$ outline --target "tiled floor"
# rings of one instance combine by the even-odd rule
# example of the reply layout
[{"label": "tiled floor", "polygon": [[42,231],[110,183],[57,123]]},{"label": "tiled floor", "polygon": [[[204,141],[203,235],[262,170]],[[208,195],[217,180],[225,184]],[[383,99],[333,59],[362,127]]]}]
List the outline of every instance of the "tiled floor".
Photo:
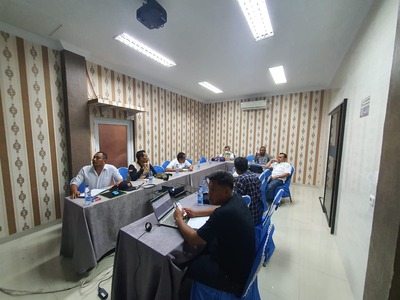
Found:
[{"label": "tiled floor", "polygon": [[[273,220],[275,227],[274,239],[276,248],[274,253],[266,267],[261,269],[258,280],[259,288],[262,299],[276,300],[328,300],[333,299],[354,300],[337,249],[334,237],[329,234],[325,216],[322,212],[318,198],[324,192],[320,189],[292,184],[291,188],[293,196],[293,204],[286,198],[284,204],[273,214]],[[61,233],[61,223],[28,235],[0,244],[0,269],[2,274],[0,278],[0,288],[12,290],[12,294],[22,293],[19,291],[38,292],[46,292],[65,289],[63,291],[44,294],[32,294],[16,297],[0,292],[0,299],[13,299],[24,300],[39,299],[43,300],[50,299],[99,299],[97,295],[97,288],[99,281],[106,280],[100,285],[110,293],[111,289],[111,279],[106,279],[111,275],[113,260],[113,255],[103,259],[93,271],[85,278],[79,277],[72,272],[68,265],[68,260],[59,256],[59,252]]]}]

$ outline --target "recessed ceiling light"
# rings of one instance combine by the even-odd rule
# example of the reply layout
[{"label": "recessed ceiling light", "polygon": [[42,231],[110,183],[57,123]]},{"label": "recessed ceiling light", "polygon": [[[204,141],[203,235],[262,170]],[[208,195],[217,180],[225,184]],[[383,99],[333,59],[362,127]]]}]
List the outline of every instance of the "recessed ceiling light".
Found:
[{"label": "recessed ceiling light", "polygon": [[158,62],[167,67],[175,66],[177,64],[176,63],[162,55],[161,54],[142,43],[137,40],[126,33],[122,33],[115,37],[114,38],[119,41],[128,46],[141,53]]},{"label": "recessed ceiling light", "polygon": [[238,0],[240,6],[245,16],[249,26],[256,41],[262,40],[263,39],[274,35],[266,3],[266,0]]},{"label": "recessed ceiling light", "polygon": [[215,93],[223,93],[223,91],[217,88],[209,83],[205,81],[203,82],[199,82],[199,84]]},{"label": "recessed ceiling light", "polygon": [[276,84],[286,83],[287,81],[285,75],[284,69],[283,66],[279,66],[277,67],[269,68],[269,70]]}]

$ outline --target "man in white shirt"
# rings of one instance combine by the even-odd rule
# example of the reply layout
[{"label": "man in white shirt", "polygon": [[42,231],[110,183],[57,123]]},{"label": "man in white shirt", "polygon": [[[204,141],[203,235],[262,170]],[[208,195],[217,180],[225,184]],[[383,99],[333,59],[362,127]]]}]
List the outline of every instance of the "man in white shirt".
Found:
[{"label": "man in white shirt", "polygon": [[233,161],[235,158],[235,157],[234,153],[230,150],[230,145],[229,147],[228,145],[224,147],[224,152],[219,155],[218,157],[224,157],[225,161],[229,161],[229,160]]},{"label": "man in white shirt", "polygon": [[177,158],[173,160],[167,165],[166,170],[168,172],[174,172],[178,167],[179,172],[186,170],[192,171],[193,170],[193,166],[190,162],[186,160],[186,154],[182,152],[180,152],[179,154],[178,152]]},{"label": "man in white shirt", "polygon": [[113,184],[117,185],[124,180],[115,166],[106,163],[108,157],[105,152],[99,151],[93,157],[92,161],[92,165],[84,166],[79,172],[77,176],[72,179],[70,183],[71,195],[70,197],[73,198],[79,197],[80,193],[78,190],[78,188],[83,181],[85,185],[89,185],[89,189],[98,189],[105,188]]},{"label": "man in white shirt", "polygon": [[272,159],[266,164],[266,168],[271,169],[272,171],[271,175],[266,191],[266,197],[268,202],[272,202],[274,198],[274,192],[277,187],[284,184],[285,180],[290,175],[292,170],[292,166],[286,161],[288,156],[284,153],[280,153],[277,159]]}]

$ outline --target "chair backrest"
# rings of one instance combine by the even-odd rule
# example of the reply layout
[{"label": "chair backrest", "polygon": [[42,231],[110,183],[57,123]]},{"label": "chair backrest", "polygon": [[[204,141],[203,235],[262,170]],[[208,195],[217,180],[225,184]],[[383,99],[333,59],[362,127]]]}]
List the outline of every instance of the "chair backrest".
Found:
[{"label": "chair backrest", "polygon": [[190,158],[186,158],[187,161],[191,164],[193,164],[192,160]]},{"label": "chair backrest", "polygon": [[157,173],[161,173],[165,172],[163,167],[155,165],[154,167],[153,165],[153,167]]},{"label": "chair backrest", "polygon": [[253,283],[256,281],[258,273],[265,259],[265,251],[267,244],[268,240],[271,238],[270,235],[272,228],[273,224],[272,223],[268,226],[268,230],[265,233],[261,238],[260,244],[258,246],[251,270],[245,286],[244,291],[242,295],[242,298],[244,298],[250,289]]},{"label": "chair backrest", "polygon": [[80,193],[84,193],[85,191],[85,185],[84,181],[79,185],[78,190]]},{"label": "chair backrest", "polygon": [[207,161],[205,157],[203,156],[202,156],[199,161],[201,163],[205,163]]},{"label": "chair backrest", "polygon": [[264,206],[264,212],[267,211],[268,207],[266,196],[266,191],[269,179],[271,175],[271,171],[270,169],[266,169],[259,177],[259,178],[261,182],[261,193]]},{"label": "chair backrest", "polygon": [[251,197],[249,195],[245,195],[241,197],[244,199],[244,200],[247,206],[249,207],[251,202]]},{"label": "chair backrest", "polygon": [[271,219],[272,215],[274,212],[279,206],[279,204],[282,198],[284,190],[283,189],[279,189],[278,193],[276,194],[274,199],[270,207],[269,208],[267,215],[267,219]]},{"label": "chair backrest", "polygon": [[254,155],[248,155],[247,158],[248,162],[253,162],[255,157]]},{"label": "chair backrest", "polygon": [[166,167],[169,165],[170,161],[168,160],[167,160],[162,164],[162,168],[164,169],[165,172]]},{"label": "chair backrest", "polygon": [[126,167],[122,167],[118,168],[118,170],[119,172],[123,178],[123,180],[126,180],[127,178],[128,172],[128,168]]},{"label": "chair backrest", "polygon": [[277,188],[282,189],[284,190],[282,198],[291,197],[290,188],[290,187],[292,176],[294,173],[295,169],[292,165],[292,170],[290,175],[286,178],[285,183]]}]

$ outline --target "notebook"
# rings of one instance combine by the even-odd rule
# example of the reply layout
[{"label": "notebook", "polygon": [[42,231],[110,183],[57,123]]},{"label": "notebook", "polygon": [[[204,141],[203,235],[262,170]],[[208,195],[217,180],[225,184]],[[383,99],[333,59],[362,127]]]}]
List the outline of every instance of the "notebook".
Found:
[{"label": "notebook", "polygon": [[165,226],[176,228],[178,228],[178,227],[175,222],[173,214],[174,214],[175,206],[168,191],[164,193],[151,200],[151,205],[155,215],[160,225]]}]

